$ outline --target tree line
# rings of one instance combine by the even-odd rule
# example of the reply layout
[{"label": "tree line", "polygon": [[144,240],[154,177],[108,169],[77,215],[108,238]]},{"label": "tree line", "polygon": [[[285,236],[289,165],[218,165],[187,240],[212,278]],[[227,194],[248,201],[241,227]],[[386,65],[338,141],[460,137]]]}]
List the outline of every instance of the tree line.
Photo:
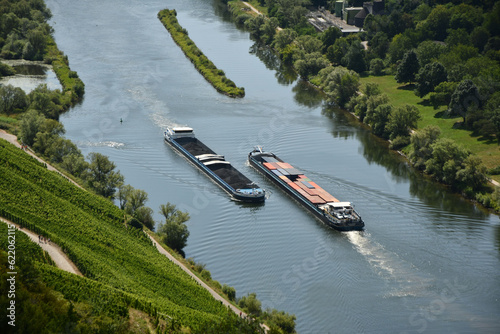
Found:
[{"label": "tree line", "polygon": [[[47,64],[51,64],[63,88],[62,92],[58,90],[50,93],[45,89],[41,88],[37,93],[38,107],[44,107],[44,110],[38,110],[48,117],[57,119],[60,113],[67,110],[70,106],[82,99],[84,92],[84,84],[78,77],[77,73],[69,69],[68,59],[62,52],[58,50],[53,38],[53,29],[47,22],[52,16],[49,8],[47,8],[43,0],[21,0],[17,1],[0,1],[0,59],[18,59],[42,61]],[[1,87],[0,94],[0,112],[7,115],[19,113],[25,111],[26,103],[31,104],[31,100],[27,101],[19,92],[13,91],[12,87]],[[0,62],[0,77],[9,76],[16,74],[15,68]]]},{"label": "tree line", "polygon": [[[251,15],[237,9],[236,3],[229,1],[236,23],[243,25],[259,43],[264,43],[275,50],[284,64],[293,68],[297,74],[323,90],[330,102],[357,115],[360,120],[370,126],[374,134],[390,141],[391,148],[415,150],[412,135],[421,117],[417,108],[411,105],[395,107],[389,103],[389,97],[385,95],[372,83],[361,89],[360,76],[393,74],[397,82],[403,84],[436,109],[446,107],[446,115],[462,117],[461,127],[488,140],[495,140],[500,144],[500,3],[493,1],[430,1],[386,0],[384,15],[367,15],[362,32],[345,36],[337,27],[331,27],[322,32],[304,28],[308,5],[322,6],[333,11],[335,1],[269,0],[258,0],[268,17]],[[419,168],[430,175],[490,207],[500,209],[500,200],[484,185],[479,187],[478,182],[487,180],[487,173],[499,174],[500,167],[487,170],[469,151],[446,159],[455,165],[454,177],[443,177],[432,168]],[[362,1],[351,1],[347,5],[362,6]],[[429,146],[428,150],[437,155],[442,151]],[[464,173],[477,176],[467,178]]]}]

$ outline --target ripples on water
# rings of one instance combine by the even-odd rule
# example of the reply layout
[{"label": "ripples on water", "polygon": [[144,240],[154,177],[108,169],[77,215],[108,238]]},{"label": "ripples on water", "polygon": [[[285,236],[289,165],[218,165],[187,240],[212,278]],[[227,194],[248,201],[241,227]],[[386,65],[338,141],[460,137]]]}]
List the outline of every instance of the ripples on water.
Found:
[{"label": "ripples on water", "polygon": [[[174,1],[167,6],[177,10],[179,20],[202,51],[239,86],[245,86],[247,96],[243,99],[230,99],[219,94],[199,75],[156,19],[157,11],[166,7],[163,1],[137,2],[110,1],[64,2],[46,0],[54,15],[56,39],[87,86],[84,103],[61,117],[69,137],[84,151],[94,150],[109,156],[132,186],[147,191],[150,197],[148,204],[154,210],[168,201],[189,212],[192,219],[187,223],[191,233],[185,253],[206,264],[214,279],[235,286],[239,296],[255,291],[264,305],[296,314],[299,333],[340,333],[421,331],[440,332],[498,329],[499,263],[499,241],[495,244],[494,234],[499,235],[498,220],[411,170],[401,159],[388,151],[386,146],[342,113],[321,106],[314,91],[279,71],[275,59],[248,39],[248,35],[215,15],[212,1]],[[260,145],[301,170],[322,187],[341,200],[352,201],[366,222],[366,232],[339,233],[325,226],[247,164],[247,154],[256,145]],[[173,125],[192,126],[199,138],[268,192],[268,199],[263,205],[243,205],[230,200],[226,193],[162,141],[164,128]],[[90,28],[83,31],[74,28],[74,20]],[[113,126],[103,127],[103,119]]]}]

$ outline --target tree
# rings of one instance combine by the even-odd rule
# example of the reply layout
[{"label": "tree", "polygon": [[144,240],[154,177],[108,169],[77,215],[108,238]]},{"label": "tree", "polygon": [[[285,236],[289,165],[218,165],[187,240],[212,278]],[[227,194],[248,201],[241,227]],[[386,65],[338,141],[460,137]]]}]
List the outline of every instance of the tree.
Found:
[{"label": "tree", "polygon": [[266,320],[266,322],[279,327],[282,333],[296,333],[295,328],[295,324],[296,316],[292,314],[286,313],[283,311],[278,311],[275,309],[271,310],[267,308],[262,317]]},{"label": "tree", "polygon": [[225,283],[222,287],[222,292],[227,296],[230,301],[234,301],[236,297],[236,291],[234,287],[229,286],[226,284]]},{"label": "tree", "polygon": [[275,47],[279,50],[283,49],[292,43],[298,35],[294,30],[288,28],[280,30],[276,34],[273,43],[274,47]]},{"label": "tree", "polygon": [[451,97],[456,88],[458,83],[454,82],[450,82],[444,81],[435,87],[434,92],[430,94],[429,99],[434,108],[434,109],[438,109],[442,105],[450,105]]},{"label": "tree", "polygon": [[448,107],[448,111],[452,114],[459,115],[463,117],[464,122],[466,121],[466,117],[468,112],[475,110],[481,107],[481,101],[480,97],[479,92],[476,85],[470,80],[466,79],[461,82],[457,87],[451,97],[450,103]]},{"label": "tree", "polygon": [[487,43],[490,36],[488,30],[482,26],[478,26],[471,32],[470,36],[470,40],[471,44],[475,47],[481,52],[483,51]]},{"label": "tree", "polygon": [[[374,97],[378,96],[382,93],[378,85],[374,83],[367,83],[362,90],[363,94],[355,95],[352,97],[346,105],[346,109],[350,112],[354,112],[358,116],[361,121],[363,121],[366,114],[368,107],[369,102],[372,108],[376,107],[373,103]],[[387,103],[389,101],[384,99],[383,103]]]},{"label": "tree", "polygon": [[396,34],[393,38],[389,46],[388,55],[391,63],[395,64],[404,57],[406,50],[413,48],[413,43],[411,39],[407,35],[403,34]]},{"label": "tree", "polygon": [[33,54],[32,58],[29,59],[32,60],[38,60],[42,59],[42,56],[44,52],[44,50],[47,44],[47,38],[44,33],[40,30],[36,29],[31,31],[27,34],[28,42],[32,47],[33,49]]},{"label": "tree", "polygon": [[183,249],[187,244],[187,240],[190,234],[186,225],[182,223],[175,221],[167,221],[164,225],[160,225],[158,232],[162,237],[162,241],[166,244],[171,248],[181,253]]},{"label": "tree", "polygon": [[138,209],[144,206],[148,199],[148,194],[144,190],[138,189],[132,189],[128,192],[125,207],[125,211],[129,214],[133,215],[137,209]]},{"label": "tree", "polygon": [[0,112],[8,115],[10,114],[24,112],[28,105],[28,100],[26,95],[21,88],[10,85],[0,86]]},{"label": "tree", "polygon": [[333,45],[328,47],[326,55],[328,60],[333,63],[337,64],[341,64],[342,59],[347,52],[350,46],[350,45],[346,38],[338,38]]},{"label": "tree", "polygon": [[320,36],[320,40],[321,40],[323,45],[322,47],[323,53],[325,53],[329,46],[333,45],[336,41],[338,38],[342,37],[342,33],[340,29],[336,27],[329,27],[328,29],[323,32]]},{"label": "tree", "polygon": [[0,63],[0,78],[2,78],[4,76],[11,76],[15,74],[16,73],[13,67],[10,66],[4,63]]},{"label": "tree", "polygon": [[428,16],[425,22],[425,28],[431,33],[431,37],[436,40],[442,41],[446,38],[447,34],[446,30],[449,28],[449,24],[452,13],[450,9],[442,5],[437,5],[431,12]]},{"label": "tree", "polygon": [[99,153],[92,152],[87,156],[90,161],[88,170],[82,175],[88,186],[98,194],[107,198],[114,198],[116,188],[120,186],[123,182],[124,178],[119,171],[115,171],[115,164],[110,161],[108,157]]},{"label": "tree", "polygon": [[303,78],[307,78],[312,75],[316,75],[320,70],[328,66],[329,64],[327,60],[320,52],[309,53],[304,55],[303,58],[299,59],[294,63],[294,67],[299,75]]},{"label": "tree", "polygon": [[457,178],[457,173],[461,168],[462,163],[470,154],[470,152],[462,148],[452,140],[447,138],[443,138],[436,140],[431,146],[431,158],[425,162],[425,172],[433,176],[440,181],[450,185],[456,184]]},{"label": "tree", "polygon": [[345,63],[347,68],[354,71],[358,73],[363,73],[366,69],[366,63],[364,54],[365,54],[364,48],[360,42],[353,42],[344,58],[343,63]]},{"label": "tree", "polygon": [[431,145],[434,144],[439,137],[441,133],[440,128],[434,125],[430,125],[418,131],[414,132],[411,136],[411,143],[413,148],[409,156],[410,160],[416,168],[421,169],[421,170],[425,169],[425,162],[432,157],[432,149]]},{"label": "tree", "polygon": [[[50,160],[50,161],[58,163],[62,162],[63,158],[68,155],[77,154],[81,154],[80,150],[77,147],[71,140],[63,138],[59,136],[55,136],[51,142],[49,146],[45,152],[45,154]],[[34,146],[37,144],[35,142]]]},{"label": "tree", "polygon": [[120,206],[120,209],[124,210],[127,204],[129,199],[129,195],[134,189],[131,185],[127,184],[128,185],[121,185],[119,186],[117,194],[117,198],[119,202]]},{"label": "tree", "polygon": [[378,106],[389,103],[389,97],[385,94],[375,94],[368,97],[366,105],[366,110],[367,114],[369,114],[373,113]]},{"label": "tree", "polygon": [[20,125],[20,136],[23,143],[29,145],[29,146],[33,145],[36,135],[40,130],[45,122],[46,118],[42,115],[41,115],[35,110],[30,110],[23,114],[21,118]]},{"label": "tree", "polygon": [[54,92],[48,89],[47,84],[42,84],[35,88],[29,95],[30,104],[30,108],[38,110],[48,118],[57,119],[61,110],[61,106],[56,104],[53,100],[54,98]]},{"label": "tree", "polygon": [[482,9],[468,4],[461,3],[461,4],[452,7],[451,9],[452,13],[449,24],[451,29],[464,29],[468,34],[476,27],[481,26],[483,20],[483,16]]},{"label": "tree", "polygon": [[379,58],[375,58],[370,61],[370,71],[372,75],[378,76],[383,74],[384,69],[384,65],[383,60]]},{"label": "tree", "polygon": [[416,77],[416,83],[415,94],[420,97],[422,97],[433,91],[436,86],[443,82],[447,80],[447,71],[441,63],[437,62],[433,62],[426,65],[420,69]]},{"label": "tree", "polygon": [[245,22],[245,28],[249,31],[251,35],[257,39],[261,39],[262,33],[261,26],[265,23],[266,19],[263,15],[259,15],[254,17],[253,17]]},{"label": "tree", "polygon": [[449,47],[455,46],[460,44],[465,45],[469,45],[471,44],[470,40],[470,36],[465,29],[449,29],[448,31],[448,35],[445,40],[446,45]]},{"label": "tree", "polygon": [[406,104],[405,106],[400,106],[394,109],[390,115],[387,125],[387,130],[390,134],[390,139],[394,140],[397,137],[408,137],[410,133],[411,129],[416,128],[418,120],[421,119],[420,113],[417,107],[413,105]]},{"label": "tree", "polygon": [[[359,79],[359,75],[355,72],[340,66],[331,69],[327,68],[323,69],[323,76],[325,80],[322,80],[323,84],[323,88],[327,95],[330,101],[334,102],[341,107],[344,107],[346,103],[350,100],[350,98],[356,94],[360,86]],[[321,76],[321,70],[320,72],[320,78]]]},{"label": "tree", "polygon": [[487,169],[482,162],[480,158],[474,155],[469,155],[464,161],[462,165],[462,169],[457,172],[457,179],[466,187],[470,187],[474,190],[479,190],[487,182],[487,178],[486,173],[487,173]]},{"label": "tree", "polygon": [[388,133],[386,127],[393,109],[392,105],[386,104],[382,104],[373,109],[368,108],[366,116],[364,122],[370,125],[374,134],[383,138],[388,138]]},{"label": "tree", "polygon": [[67,171],[71,174],[77,177],[80,177],[83,172],[88,168],[88,164],[84,159],[84,157],[80,154],[73,153],[71,154],[65,155],[62,159],[61,166]]},{"label": "tree", "polygon": [[389,49],[390,42],[388,36],[383,32],[377,32],[373,38],[369,41],[368,46],[369,46],[368,55],[372,58],[379,58],[384,59]]},{"label": "tree", "polygon": [[416,49],[417,56],[420,66],[424,66],[433,61],[435,61],[439,58],[441,54],[445,53],[447,49],[443,43],[429,40],[427,40],[419,44]]},{"label": "tree", "polygon": [[257,317],[260,316],[261,312],[262,312],[261,307],[261,302],[256,298],[256,294],[254,293],[250,293],[246,296],[242,296],[238,302],[239,307],[244,309],[249,314]]},{"label": "tree", "polygon": [[154,229],[155,222],[153,218],[153,210],[150,208],[145,206],[141,206],[135,210],[133,216],[149,229],[153,231]]},{"label": "tree", "polygon": [[182,249],[187,245],[187,240],[190,234],[187,227],[184,223],[190,219],[189,213],[178,210],[175,205],[168,202],[167,204],[162,204],[160,207],[160,213],[166,218],[166,224],[161,224],[158,228],[158,234],[162,235],[162,240],[171,248],[179,252],[183,255]]},{"label": "tree", "polygon": [[264,22],[264,24],[260,26],[261,33],[261,37],[266,44],[271,44],[276,34],[276,30],[279,24],[277,19],[273,17]]},{"label": "tree", "polygon": [[419,69],[419,65],[417,56],[414,50],[410,50],[404,55],[403,59],[397,68],[397,72],[395,78],[398,83],[404,83],[409,82],[411,85],[411,82],[415,81],[415,77]]},{"label": "tree", "polygon": [[318,38],[308,35],[302,35],[304,36],[299,36],[295,39],[295,43],[299,49],[303,50],[306,54],[321,51],[322,43]]},{"label": "tree", "polygon": [[492,10],[485,15],[485,20],[484,24],[485,28],[489,31],[491,36],[500,35],[500,2],[496,1],[494,6]]},{"label": "tree", "polygon": [[166,221],[167,221],[171,220],[175,213],[177,212],[176,205],[169,203],[160,205],[160,213],[165,217]]}]

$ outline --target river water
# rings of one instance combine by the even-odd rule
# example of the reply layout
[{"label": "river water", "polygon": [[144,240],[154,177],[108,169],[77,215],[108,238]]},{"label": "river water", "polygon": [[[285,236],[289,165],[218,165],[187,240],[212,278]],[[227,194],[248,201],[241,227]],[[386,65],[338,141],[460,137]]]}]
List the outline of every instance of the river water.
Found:
[{"label": "river water", "polygon": [[[321,95],[303,83],[278,70],[276,60],[271,53],[253,44],[247,33],[235,27],[217,1],[201,0],[144,1],[94,0],[71,1],[45,0],[53,14],[52,23],[58,45],[68,56],[72,70],[77,71],[87,87],[83,102],[61,117],[69,138],[86,154],[95,151],[108,155],[131,185],[149,192],[149,206],[157,212],[160,204],[171,202],[190,212],[191,220],[187,223],[190,231],[186,255],[206,264],[214,279],[236,287],[238,297],[254,291],[264,306],[295,313],[298,333],[478,332],[489,333],[500,331],[500,235],[499,218],[484,211],[412,171],[403,159],[342,111],[330,110],[322,104]],[[255,145],[262,145],[299,169],[339,199],[353,202],[367,224],[364,232],[339,233],[324,226],[246,164],[246,155]],[[264,205],[250,206],[232,202],[224,192],[163,142],[162,134],[166,126],[175,124],[192,126],[200,139],[268,191],[269,197]],[[177,10],[179,21],[202,51],[238,85],[246,88],[246,98],[231,99],[216,92],[200,75],[175,44],[156,16],[158,11],[166,7]]]}]

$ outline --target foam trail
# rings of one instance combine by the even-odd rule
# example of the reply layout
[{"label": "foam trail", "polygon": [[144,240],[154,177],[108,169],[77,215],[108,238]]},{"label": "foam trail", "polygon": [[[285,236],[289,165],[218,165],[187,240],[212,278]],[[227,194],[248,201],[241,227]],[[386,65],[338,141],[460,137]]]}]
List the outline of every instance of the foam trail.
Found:
[{"label": "foam trail", "polygon": [[120,142],[110,141],[102,141],[98,142],[86,141],[81,141],[77,142],[78,147],[103,147],[120,148],[124,148],[125,144]]},{"label": "foam trail", "polygon": [[381,244],[372,240],[370,234],[366,232],[353,231],[345,234],[347,238],[360,254],[363,255],[376,274],[392,283],[397,283],[396,285],[390,284],[395,288],[389,292],[388,297],[422,296],[430,285],[432,280],[430,277],[423,277],[415,273],[415,268],[410,264],[399,258],[396,254],[389,251]]}]

